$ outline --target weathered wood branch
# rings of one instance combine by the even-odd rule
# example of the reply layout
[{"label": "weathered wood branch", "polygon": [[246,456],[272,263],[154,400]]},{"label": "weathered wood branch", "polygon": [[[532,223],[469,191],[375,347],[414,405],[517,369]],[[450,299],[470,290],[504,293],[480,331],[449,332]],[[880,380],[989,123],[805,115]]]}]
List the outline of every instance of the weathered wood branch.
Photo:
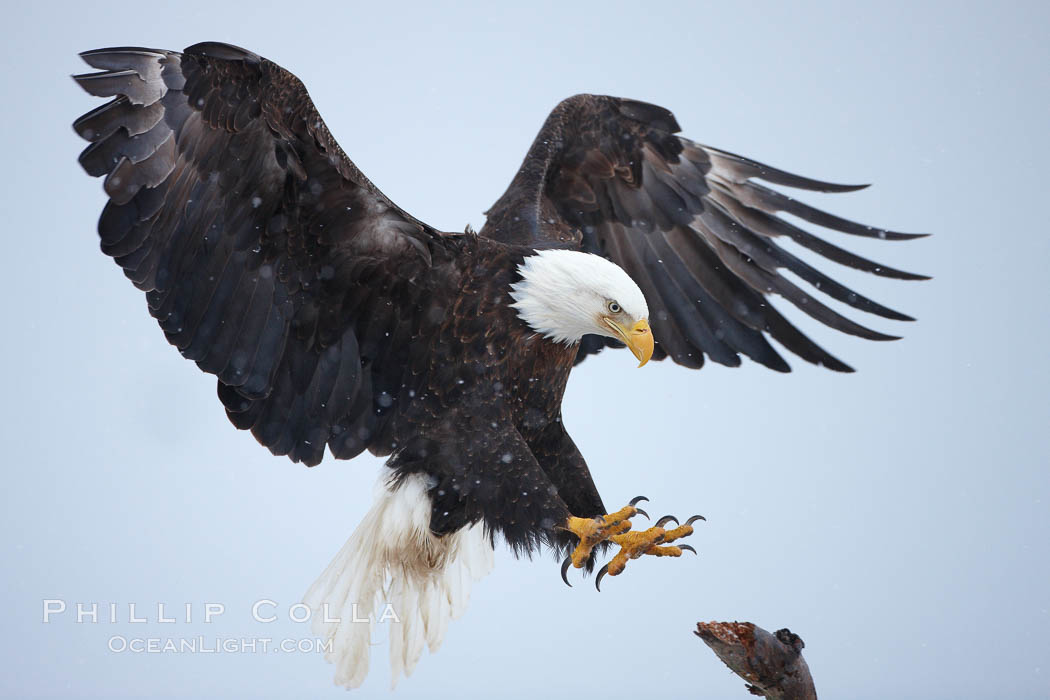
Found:
[{"label": "weathered wood branch", "polygon": [[748,682],[747,688],[752,694],[766,697],[772,700],[817,700],[816,690],[808,666],[801,654],[804,644],[802,639],[785,628],[773,634],[749,622],[709,622],[697,624],[696,635],[735,673]]}]

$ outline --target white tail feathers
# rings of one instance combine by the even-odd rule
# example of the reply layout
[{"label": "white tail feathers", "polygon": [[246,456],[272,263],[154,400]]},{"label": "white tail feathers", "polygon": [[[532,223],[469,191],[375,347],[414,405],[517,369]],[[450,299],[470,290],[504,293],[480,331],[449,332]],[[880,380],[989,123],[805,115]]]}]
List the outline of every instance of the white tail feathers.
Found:
[{"label": "white tail feathers", "polygon": [[[450,620],[458,618],[466,609],[472,580],[483,578],[493,567],[493,550],[481,522],[441,538],[429,531],[431,507],[424,476],[411,476],[395,488],[382,478],[378,486],[375,502],[353,534],[303,598],[313,612],[313,632],[333,645],[325,658],[336,665],[335,683],[350,688],[359,686],[367,675],[372,634],[377,621],[390,620],[390,655],[393,686],[401,674],[410,675],[421,656],[425,644],[433,654],[440,646]],[[377,618],[377,608],[384,593],[387,605]]]}]

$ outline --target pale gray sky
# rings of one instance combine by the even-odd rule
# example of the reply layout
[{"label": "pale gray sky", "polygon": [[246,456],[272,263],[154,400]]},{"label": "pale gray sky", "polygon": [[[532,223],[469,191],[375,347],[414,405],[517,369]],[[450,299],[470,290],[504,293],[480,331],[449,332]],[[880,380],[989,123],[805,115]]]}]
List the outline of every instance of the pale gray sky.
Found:
[{"label": "pale gray sky", "polygon": [[[588,583],[565,589],[553,558],[516,562],[504,551],[436,655],[426,655],[396,697],[746,697],[742,686],[690,632],[696,620],[750,620],[771,630],[787,625],[801,636],[822,698],[1042,698],[1050,694],[1050,480],[1048,473],[1047,269],[1050,241],[1045,223],[1050,12],[1044,3],[530,3],[511,9],[496,3],[184,3],[22,3],[6,12],[0,49],[7,252],[2,280],[8,331],[0,348],[8,386],[1,424],[7,450],[0,541],[4,553],[1,693],[22,697],[345,697],[331,685],[332,668],[311,654],[132,654],[107,651],[109,637],[301,637],[307,625],[253,622],[251,603],[269,597],[286,614],[346,538],[368,506],[380,461],[369,457],[307,469],[276,458],[227,424],[213,382],[168,347],[139,294],[98,250],[94,224],[104,200],[100,185],[80,172],[71,120],[97,104],[66,77],[82,70],[78,50],[126,44],[178,49],[201,40],[231,41],[275,60],[302,78],[337,138],[357,164],[402,207],[439,228],[480,227],[483,211],[502,192],[547,113],[563,97],[582,91],[630,96],[671,108],[687,136],[809,176],[876,185],[862,193],[805,198],[851,219],[936,236],[910,243],[829,239],[897,267],[934,275],[926,284],[882,280],[824,265],[846,283],[920,319],[914,324],[871,323],[906,339],[876,345],[799,322],[860,371],[847,377],[793,362],[796,372],[783,377],[753,364],[691,372],[664,363],[636,371],[631,357],[609,352],[575,372],[566,398],[566,423],[585,454],[608,504],[645,493],[655,514],[703,512],[709,519],[693,539],[699,559],[638,561],[599,594]],[[44,598],[122,604],[118,623],[40,622]],[[228,611],[211,624],[156,623],[156,604],[221,603]],[[360,696],[384,696],[389,680],[384,647]],[[149,624],[126,624],[129,601],[148,609]],[[627,392],[649,408],[630,411],[618,400]]]}]

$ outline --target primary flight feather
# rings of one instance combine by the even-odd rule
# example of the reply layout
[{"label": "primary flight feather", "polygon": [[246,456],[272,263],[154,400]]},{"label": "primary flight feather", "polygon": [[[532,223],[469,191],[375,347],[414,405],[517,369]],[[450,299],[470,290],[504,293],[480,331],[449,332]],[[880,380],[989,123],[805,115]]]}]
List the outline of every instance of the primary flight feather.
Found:
[{"label": "primary flight feather", "polygon": [[478,234],[440,232],[397,207],[362,174],[335,142],[299,80],[272,62],[228,44],[201,43],[179,52],[139,48],[109,48],[80,54],[97,71],[73,77],[90,94],[114,99],[77,120],[73,128],[90,143],[79,159],[87,173],[103,177],[108,200],[98,225],[102,248],[145,295],[169,342],[218,380],[218,393],[231,421],[277,454],[315,466],[326,452],[346,460],[366,450],[390,458],[372,510],[307,595],[318,633],[331,640],[337,683],[358,686],[368,669],[369,626],[351,622],[386,597],[398,619],[390,639],[394,675],[411,672],[425,645],[437,649],[449,619],[462,612],[470,580],[487,572],[497,534],[521,553],[548,545],[566,553],[566,565],[591,568],[597,549],[621,547],[601,574],[617,575],[638,555],[677,556],[691,547],[671,543],[692,533],[692,523],[630,530],[639,499],[609,515],[580,453],[562,425],[560,403],[572,365],[606,346],[627,346],[641,363],[667,358],[694,369],[708,359],[735,367],[743,355],[780,372],[790,369],[769,338],[803,359],[841,372],[851,369],[799,331],[769,301],[777,295],[835,330],[875,340],[893,339],[840,314],[782,274],[785,269],[821,293],[860,310],[898,321],[911,319],[849,289],[780,246],[788,239],[834,262],[896,279],[924,279],[857,256],[778,216],[782,212],[833,231],[894,241],[917,237],[861,225],[819,211],[757,182],[831,193],[859,189],[804,178],[683,138],[671,113],[650,103],[585,94],[566,99],[552,111],[517,174]]}]

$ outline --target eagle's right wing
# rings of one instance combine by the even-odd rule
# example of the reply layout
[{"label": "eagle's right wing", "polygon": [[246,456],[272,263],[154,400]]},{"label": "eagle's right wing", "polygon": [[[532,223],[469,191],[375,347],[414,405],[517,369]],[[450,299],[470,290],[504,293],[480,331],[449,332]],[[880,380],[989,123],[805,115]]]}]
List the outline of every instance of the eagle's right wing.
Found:
[{"label": "eagle's right wing", "polygon": [[312,465],[320,461],[327,443],[336,457],[349,458],[374,445],[385,412],[391,407],[413,347],[412,336],[426,331],[428,302],[451,283],[454,237],[436,231],[395,206],[349,160],[329,133],[299,79],[275,64],[240,48],[205,42],[178,52],[137,48],[100,49],[80,54],[97,72],[73,77],[89,94],[114,99],[77,120],[73,126],[90,144],[79,159],[88,174],[104,177],[109,200],[98,224],[102,247],[146,295],[150,311],[179,352],[219,378],[218,391],[233,424],[252,433],[273,452]]}]

